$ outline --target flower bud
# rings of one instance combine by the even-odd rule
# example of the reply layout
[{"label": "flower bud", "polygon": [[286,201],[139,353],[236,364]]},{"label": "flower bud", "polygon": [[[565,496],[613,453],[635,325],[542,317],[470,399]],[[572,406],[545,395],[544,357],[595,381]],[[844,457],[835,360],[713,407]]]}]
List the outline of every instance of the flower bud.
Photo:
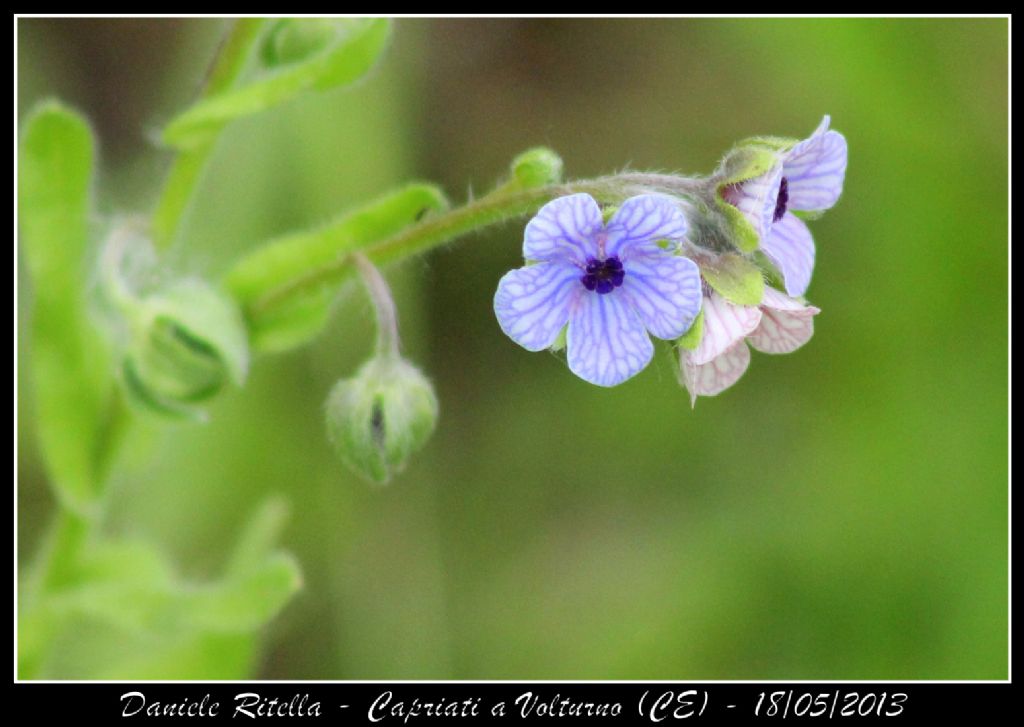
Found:
[{"label": "flower bud", "polygon": [[290,19],[278,19],[266,33],[261,48],[261,57],[265,66],[271,68],[304,60],[325,49],[341,30],[345,19],[324,19],[320,18]]},{"label": "flower bud", "polygon": [[438,412],[438,403],[431,383],[417,368],[403,359],[390,356],[378,356],[367,362],[353,378],[339,380],[332,389],[327,401],[326,420],[328,437],[338,455],[348,467],[376,483],[383,484],[403,469],[410,456],[424,445],[434,429]]},{"label": "flower bud", "polygon": [[713,179],[715,187],[715,201],[718,209],[725,217],[732,244],[741,251],[750,252],[758,248],[760,238],[759,233],[747,218],[733,203],[731,193],[735,186],[747,181],[770,173],[781,161],[777,150],[770,146],[751,141],[736,146],[724,157]]},{"label": "flower bud", "polygon": [[133,309],[125,312],[129,317],[129,333],[121,368],[123,380],[131,402],[145,410],[165,415],[201,418],[197,405],[209,400],[230,383],[241,385],[245,379],[248,362],[246,331],[238,309],[228,298],[204,282],[196,279],[179,280],[136,302]]},{"label": "flower bud", "polygon": [[557,183],[561,181],[563,164],[562,160],[553,150],[543,147],[537,147],[522,153],[514,159],[511,166],[513,179],[517,186],[524,189],[534,188]]}]

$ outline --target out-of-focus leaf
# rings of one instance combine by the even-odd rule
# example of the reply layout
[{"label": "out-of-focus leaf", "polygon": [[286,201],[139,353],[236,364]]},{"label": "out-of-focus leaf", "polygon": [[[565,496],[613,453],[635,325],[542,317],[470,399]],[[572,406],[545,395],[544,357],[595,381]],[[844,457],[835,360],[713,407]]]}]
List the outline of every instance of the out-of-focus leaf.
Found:
[{"label": "out-of-focus leaf", "polygon": [[202,588],[183,596],[181,603],[187,618],[201,631],[218,632],[247,632],[259,628],[276,615],[301,586],[301,578],[298,566],[291,556],[278,552],[266,559],[260,566],[251,568],[244,574],[227,578],[222,582],[212,587]]},{"label": "out-of-focus leaf", "polygon": [[116,658],[96,662],[95,679],[122,680],[238,680],[251,678],[254,659],[257,653],[257,634],[196,633],[182,638],[168,638],[137,643],[137,648],[116,654]]},{"label": "out-of-focus leaf", "polygon": [[19,156],[19,221],[21,246],[32,283],[33,298],[31,363],[39,440],[51,482],[65,505],[87,513],[98,495],[104,435],[112,410],[111,381],[107,348],[89,318],[85,292],[91,179],[94,159],[94,143],[88,124],[76,113],[51,100],[37,108],[25,122]]},{"label": "out-of-focus leaf", "polygon": [[52,654],[41,677],[52,679],[161,680],[218,680],[251,678],[259,637],[258,633],[234,634],[191,632],[128,632],[114,624],[80,617],[55,640]]},{"label": "out-of-focus leaf", "polygon": [[[447,203],[443,193],[433,185],[413,184],[345,215],[335,222],[317,230],[291,234],[268,243],[241,260],[226,276],[225,285],[242,307],[249,324],[250,342],[253,348],[268,351],[281,351],[300,345],[316,335],[327,321],[331,303],[338,289],[337,277],[327,277],[322,282],[309,278],[309,271],[328,268],[344,262],[347,254],[390,236],[420,219],[427,213],[445,208]],[[272,306],[265,306],[266,297],[282,295]]]},{"label": "out-of-focus leaf", "polygon": [[[199,584],[182,581],[158,548],[144,541],[100,541],[86,547],[68,581],[50,593],[19,625],[20,641],[34,647],[19,668],[40,676],[71,678],[141,678],[142,672],[154,678],[242,678],[255,650],[255,633],[276,615],[301,586],[300,568],[289,554],[269,552],[285,515],[280,502],[272,501],[254,517],[223,577],[213,582]],[[88,651],[71,655],[62,652],[61,643],[77,650],[83,640],[89,642],[89,634],[98,634],[103,642],[117,646],[100,660]],[[215,644],[228,650],[223,659],[216,653]]]},{"label": "out-of-focus leaf", "polygon": [[[286,101],[307,90],[324,90],[353,82],[365,74],[373,65],[385,47],[390,34],[390,21],[382,18],[340,18],[327,21],[334,33],[328,42],[321,35],[325,21],[313,19],[295,19],[286,21],[294,24],[315,23],[318,33],[313,35],[322,43],[298,61],[281,64],[264,76],[203,99],[169,123],[162,135],[166,144],[181,148],[190,148],[208,141],[226,124],[238,118],[263,111]],[[284,56],[286,60],[293,58],[297,51],[285,49]],[[277,25],[274,32],[279,35],[289,32]]]},{"label": "out-of-focus leaf", "polygon": [[279,497],[270,497],[262,504],[250,519],[235,545],[233,553],[225,568],[227,577],[240,576],[258,567],[268,556],[277,543],[289,514],[288,502]]},{"label": "out-of-focus leaf", "polygon": [[174,630],[178,619],[174,603],[177,586],[172,568],[153,546],[141,541],[119,541],[94,544],[82,556],[73,581],[61,589],[54,591],[39,605],[58,619],[85,618],[109,623],[130,632],[153,632]]}]

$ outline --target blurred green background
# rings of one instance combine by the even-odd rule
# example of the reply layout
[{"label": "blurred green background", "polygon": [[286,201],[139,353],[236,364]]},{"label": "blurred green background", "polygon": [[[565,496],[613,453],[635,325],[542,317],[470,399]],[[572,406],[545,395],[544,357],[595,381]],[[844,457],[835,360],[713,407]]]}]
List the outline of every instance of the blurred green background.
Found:
[{"label": "blurred green background", "polygon": [[[552,356],[525,353],[499,331],[490,303],[499,276],[520,263],[521,224],[508,224],[386,272],[396,289],[406,352],[434,378],[443,407],[438,432],[404,475],[384,489],[373,489],[343,470],[324,440],[322,405],[330,386],[369,355],[373,317],[357,288],[346,291],[328,333],[300,351],[256,361],[248,387],[217,400],[209,424],[140,428],[115,479],[107,532],[154,539],[191,578],[216,573],[249,512],[269,493],[283,494],[293,510],[283,542],[303,564],[306,586],[266,632],[255,676],[266,678],[1002,679],[1008,676],[1008,282],[1007,20],[438,20],[399,20],[385,62],[359,86],[304,98],[230,126],[220,143],[184,238],[170,256],[177,269],[215,277],[238,255],[271,235],[313,225],[415,177],[439,182],[456,201],[488,189],[518,151],[544,143],[563,155],[569,177],[585,177],[628,168],[707,173],[733,141],[752,134],[806,136],[826,112],[849,141],[850,163],[843,199],[812,228],[819,249],[810,298],[822,311],[812,343],[790,357],[758,356],[736,387],[691,409],[665,348],[643,374],[611,391],[583,384]],[[103,212],[150,210],[170,156],[151,142],[158,127],[191,101],[226,25],[219,20],[19,20],[19,118],[39,99],[55,95],[89,116],[100,140],[99,206]],[[19,563],[29,561],[55,506],[41,473],[25,376],[19,378]]]}]

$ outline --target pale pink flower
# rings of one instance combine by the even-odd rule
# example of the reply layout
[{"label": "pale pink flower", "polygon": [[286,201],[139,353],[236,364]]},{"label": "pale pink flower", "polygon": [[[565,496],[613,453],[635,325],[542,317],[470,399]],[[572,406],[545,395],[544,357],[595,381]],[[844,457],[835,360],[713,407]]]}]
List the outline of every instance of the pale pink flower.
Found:
[{"label": "pale pink flower", "polygon": [[813,335],[813,318],[821,310],[766,285],[760,306],[741,306],[732,303],[706,285],[703,306],[703,329],[700,343],[692,351],[680,347],[680,380],[690,393],[692,406],[699,396],[714,396],[733,385],[745,373],[750,361],[750,348],[769,354],[783,354],[792,352],[804,345]]}]

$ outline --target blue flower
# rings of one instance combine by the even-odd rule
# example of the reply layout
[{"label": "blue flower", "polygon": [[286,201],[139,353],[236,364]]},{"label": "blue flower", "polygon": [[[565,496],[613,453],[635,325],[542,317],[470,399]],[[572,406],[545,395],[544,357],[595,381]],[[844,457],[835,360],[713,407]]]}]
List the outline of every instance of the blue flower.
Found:
[{"label": "blue flower", "polygon": [[528,264],[506,274],[499,283],[494,302],[495,313],[503,331],[514,341],[531,352],[547,349],[556,342],[565,326],[569,370],[590,383],[614,387],[645,368],[654,353],[649,334],[671,341],[685,334],[700,311],[702,296],[699,269],[693,261],[675,254],[687,230],[687,222],[677,202],[665,195],[649,194],[627,198],[605,226],[599,206],[590,195],[581,193],[559,198],[545,205],[526,227],[522,252]]},{"label": "blue flower", "polygon": [[815,247],[809,228],[792,211],[820,212],[833,206],[841,195],[847,164],[847,142],[841,134],[828,128],[831,120],[826,115],[818,128],[810,137],[777,154],[776,162],[770,170],[760,176],[723,188],[723,198],[741,211],[757,232],[761,249],[782,274],[789,296],[802,296],[810,283],[815,260]]}]

